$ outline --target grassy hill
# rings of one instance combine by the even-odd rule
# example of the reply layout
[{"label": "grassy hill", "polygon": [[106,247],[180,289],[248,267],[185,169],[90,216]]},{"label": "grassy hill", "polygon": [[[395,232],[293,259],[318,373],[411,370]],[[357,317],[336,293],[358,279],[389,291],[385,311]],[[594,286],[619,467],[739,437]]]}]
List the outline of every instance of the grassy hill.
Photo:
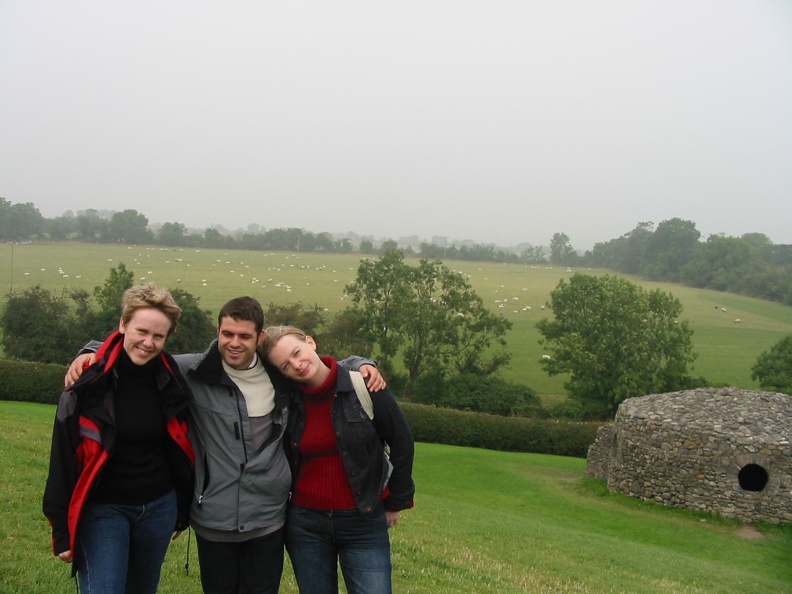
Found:
[{"label": "grassy hill", "polygon": [[[792,592],[792,527],[742,526],[739,522],[663,507],[607,492],[600,482],[584,478],[585,461],[577,458],[501,452],[418,443],[414,474],[417,490],[415,508],[404,512],[399,526],[391,532],[395,592],[417,594],[621,593],[626,594],[778,594]],[[4,478],[0,485],[0,535],[5,543],[0,549],[0,592],[7,594],[49,594],[76,590],[69,580],[70,567],[51,556],[50,529],[41,512],[41,498],[46,477],[54,406],[0,401],[0,457],[4,462]],[[198,594],[201,590],[195,544],[184,534],[172,544],[165,561],[160,593]],[[291,572],[287,566],[280,592],[291,594],[297,592]],[[189,576],[184,571],[185,560],[190,559]]]},{"label": "grassy hill", "polygon": [[[134,272],[136,281],[151,281],[166,287],[180,287],[199,297],[202,306],[216,313],[227,299],[240,295],[251,295],[262,302],[318,304],[330,313],[339,311],[347,305],[343,292],[344,286],[355,278],[361,255],[165,248],[156,246],[138,246],[67,243],[0,244],[0,289],[20,291],[37,283],[54,292],[75,288],[90,290],[103,283],[110,269],[122,262]],[[714,383],[749,388],[759,387],[750,377],[750,369],[759,354],[792,332],[792,307],[750,298],[627,277],[648,289],[659,288],[679,298],[684,307],[683,318],[689,320],[694,331],[693,341],[698,357],[692,372]],[[526,265],[447,261],[447,266],[468,276],[470,283],[488,306],[515,322],[508,338],[508,346],[513,355],[511,366],[504,374],[507,379],[531,386],[549,400],[563,396],[563,377],[550,378],[540,369],[538,362],[543,352],[535,325],[538,320],[552,314],[542,307],[559,281],[573,273],[608,274],[605,270],[574,269],[571,273],[562,267],[536,267]]]}]

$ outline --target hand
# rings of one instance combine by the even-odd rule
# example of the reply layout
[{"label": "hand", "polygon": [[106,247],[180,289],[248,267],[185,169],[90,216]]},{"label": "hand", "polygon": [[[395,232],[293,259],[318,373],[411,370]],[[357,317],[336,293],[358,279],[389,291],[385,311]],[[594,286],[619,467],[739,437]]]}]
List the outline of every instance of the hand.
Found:
[{"label": "hand", "polygon": [[73,560],[73,555],[71,550],[68,550],[58,554],[59,559],[67,563],[71,563]]},{"label": "hand", "polygon": [[360,372],[363,377],[367,379],[367,387],[370,392],[377,392],[383,390],[387,385],[387,384],[377,368],[371,365],[365,364],[360,367]]},{"label": "hand", "polygon": [[385,513],[387,523],[387,527],[390,528],[398,524],[399,523],[400,511],[392,511],[386,510]]},{"label": "hand", "polygon": [[87,353],[78,356],[71,364],[64,379],[64,385],[68,386],[77,381],[85,369],[96,362],[96,355],[93,353]]},{"label": "hand", "polygon": [[179,530],[176,531],[175,530],[171,538],[171,541],[174,541],[179,538],[183,531]]}]

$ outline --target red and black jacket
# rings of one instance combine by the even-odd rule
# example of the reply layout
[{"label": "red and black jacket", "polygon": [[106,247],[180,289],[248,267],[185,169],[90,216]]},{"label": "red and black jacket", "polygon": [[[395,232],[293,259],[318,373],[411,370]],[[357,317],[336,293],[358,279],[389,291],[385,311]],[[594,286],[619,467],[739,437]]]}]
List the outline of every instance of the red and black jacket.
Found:
[{"label": "red and black jacket", "polygon": [[[97,362],[86,370],[77,382],[65,389],[60,397],[54,425],[49,473],[43,499],[43,510],[52,527],[52,541],[54,555],[74,549],[80,518],[84,505],[108,458],[112,455],[116,438],[114,398],[117,375],[113,366],[123,345],[123,336],[116,331],[106,339],[97,353]],[[161,364],[157,374],[157,384],[161,398],[162,410],[171,439],[167,452],[176,487],[178,506],[177,523],[173,530],[183,530],[189,525],[189,511],[192,498],[195,456],[187,436],[187,408],[190,397],[189,389],[170,355],[163,352],[158,356]]]}]

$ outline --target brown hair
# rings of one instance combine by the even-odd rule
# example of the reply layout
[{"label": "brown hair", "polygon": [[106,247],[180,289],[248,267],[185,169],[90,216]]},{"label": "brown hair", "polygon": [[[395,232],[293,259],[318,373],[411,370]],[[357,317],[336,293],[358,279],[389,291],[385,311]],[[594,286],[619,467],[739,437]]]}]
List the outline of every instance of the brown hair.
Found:
[{"label": "brown hair", "polygon": [[146,284],[131,287],[125,291],[122,302],[121,322],[127,325],[136,311],[149,308],[159,310],[170,320],[171,326],[168,335],[172,334],[176,329],[181,313],[181,309],[177,304],[168,290],[156,288],[153,284]]},{"label": "brown hair", "polygon": [[240,321],[253,321],[258,334],[262,331],[264,324],[264,314],[262,306],[256,299],[246,296],[231,299],[223,306],[218,316],[218,326],[221,325],[223,317],[230,317],[235,320]]}]

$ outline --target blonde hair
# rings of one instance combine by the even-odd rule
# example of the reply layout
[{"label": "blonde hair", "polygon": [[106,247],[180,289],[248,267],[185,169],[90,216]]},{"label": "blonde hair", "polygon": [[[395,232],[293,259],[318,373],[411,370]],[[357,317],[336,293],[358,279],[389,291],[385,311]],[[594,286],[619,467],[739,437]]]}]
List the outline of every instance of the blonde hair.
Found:
[{"label": "blonde hair", "polygon": [[121,322],[127,325],[137,310],[148,309],[156,309],[162,312],[171,322],[171,326],[168,335],[172,334],[176,329],[181,313],[181,308],[177,305],[170,292],[165,289],[158,289],[154,284],[149,284],[133,286],[125,291],[122,302]]},{"label": "blonde hair", "polygon": [[278,326],[271,326],[264,329],[264,340],[261,346],[262,355],[267,356],[279,341],[282,338],[289,335],[293,335],[298,337],[298,339],[304,342],[307,336],[305,332],[296,327],[287,325],[282,325]]}]

